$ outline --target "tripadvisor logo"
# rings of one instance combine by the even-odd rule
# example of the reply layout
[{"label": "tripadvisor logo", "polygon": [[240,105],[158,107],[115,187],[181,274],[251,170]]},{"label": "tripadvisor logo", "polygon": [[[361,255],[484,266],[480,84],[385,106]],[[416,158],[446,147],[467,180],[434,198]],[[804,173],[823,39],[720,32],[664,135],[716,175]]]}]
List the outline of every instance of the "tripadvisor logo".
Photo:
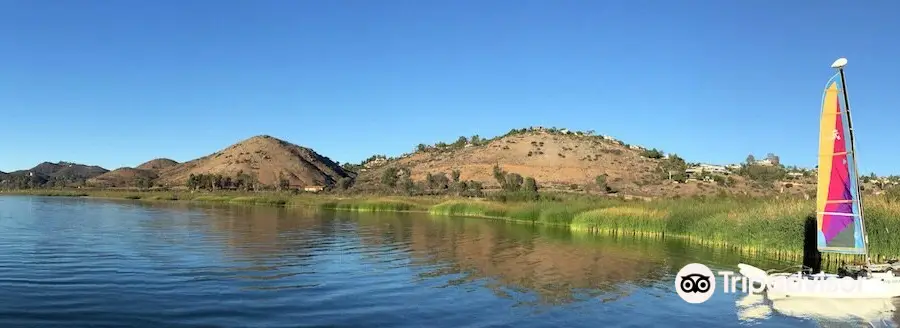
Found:
[{"label": "tripadvisor logo", "polygon": [[715,289],[716,281],[712,271],[705,265],[697,263],[691,263],[680,269],[675,278],[675,285],[677,294],[684,300],[689,303],[702,303],[708,300],[712,295]]},{"label": "tripadvisor logo", "polygon": [[[791,277],[783,275],[759,277],[762,280],[752,279],[745,276],[738,275],[731,271],[718,271],[717,275],[722,276],[722,292],[726,294],[735,293],[740,285],[742,290],[754,294],[761,294],[765,289],[771,292],[789,294],[812,293],[854,293],[863,291],[861,280],[849,278],[835,278],[827,279],[823,277],[805,277],[799,279],[795,276]],[[679,270],[675,277],[675,288],[678,295],[686,302],[696,304],[705,302],[711,298],[717,287],[716,274],[705,265],[698,263],[690,263]]]}]

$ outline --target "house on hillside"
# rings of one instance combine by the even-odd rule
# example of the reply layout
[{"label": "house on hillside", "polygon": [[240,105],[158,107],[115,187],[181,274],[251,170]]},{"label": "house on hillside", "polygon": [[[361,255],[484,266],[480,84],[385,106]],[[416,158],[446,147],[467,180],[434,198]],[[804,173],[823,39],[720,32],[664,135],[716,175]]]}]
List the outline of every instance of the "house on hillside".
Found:
[{"label": "house on hillside", "polygon": [[766,166],[772,166],[775,164],[769,159],[765,159],[761,160],[758,160],[754,162],[755,165]]},{"label": "house on hillside", "polygon": [[793,179],[798,179],[803,177],[804,175],[804,173],[800,172],[789,172],[786,174],[788,178]]},{"label": "house on hillside", "polygon": [[304,191],[309,192],[319,192],[324,190],[326,188],[323,186],[317,185],[315,186],[307,186],[303,188]]},{"label": "house on hillside", "polygon": [[606,140],[612,141],[616,141],[618,140],[613,137],[608,135],[603,135],[602,138]]},{"label": "house on hillside", "polygon": [[703,173],[707,173],[727,175],[731,173],[725,166],[706,164],[698,164],[700,165],[693,166],[686,169],[685,172],[689,177],[694,177]]},{"label": "house on hillside", "polygon": [[381,157],[379,157],[365,163],[364,166],[365,168],[370,169],[374,167],[379,166],[387,162],[387,158]]}]

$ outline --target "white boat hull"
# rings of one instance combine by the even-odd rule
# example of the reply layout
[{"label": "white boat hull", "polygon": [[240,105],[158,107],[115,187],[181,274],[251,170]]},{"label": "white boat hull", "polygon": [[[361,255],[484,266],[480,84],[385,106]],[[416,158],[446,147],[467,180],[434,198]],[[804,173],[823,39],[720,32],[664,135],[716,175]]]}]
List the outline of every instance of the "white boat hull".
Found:
[{"label": "white boat hull", "polygon": [[869,277],[854,278],[848,277],[841,278],[836,275],[822,274],[813,275],[797,273],[784,273],[768,274],[757,268],[744,264],[739,264],[740,274],[754,281],[766,283],[763,293],[767,299],[773,300],[791,298],[819,298],[842,299],[882,299],[896,297],[900,297],[900,277],[894,275],[890,272],[873,274]]},{"label": "white boat hull", "polygon": [[[844,322],[848,321],[853,322],[859,320],[870,323],[879,322],[891,322],[887,326],[897,327],[894,316],[897,309],[897,299],[855,299],[847,298],[843,299],[815,298],[790,298],[771,300],[767,300],[761,295],[754,295],[750,294],[738,298],[736,302],[737,313],[739,320],[749,323],[768,319],[774,314],[778,314],[792,317]],[[886,326],[884,325],[874,325],[870,326]]]}]

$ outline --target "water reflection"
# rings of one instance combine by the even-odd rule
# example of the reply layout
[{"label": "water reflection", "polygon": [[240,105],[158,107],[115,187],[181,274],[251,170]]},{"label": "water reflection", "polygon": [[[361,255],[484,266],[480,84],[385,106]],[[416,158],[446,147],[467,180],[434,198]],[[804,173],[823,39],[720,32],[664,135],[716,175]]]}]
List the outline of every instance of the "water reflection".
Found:
[{"label": "water reflection", "polygon": [[[774,304],[733,294],[715,296],[704,306],[690,306],[674,294],[672,275],[687,263],[697,262],[732,271],[741,262],[770,268],[785,265],[765,259],[748,259],[724,250],[700,248],[675,240],[575,235],[566,230],[477,219],[439,218],[418,214],[332,212],[301,208],[251,207],[214,204],[115,202],[86,200],[0,197],[0,280],[0,305],[0,322],[1,326],[35,326],[51,322],[89,325],[123,321],[123,314],[150,326],[197,325],[234,326],[296,326],[298,322],[315,326],[487,326],[491,325],[592,327],[601,326],[737,326],[747,322],[763,322],[768,326],[819,325],[811,316],[797,315],[797,305]],[[866,303],[852,306],[864,317]],[[896,322],[890,316],[881,322]]]}]

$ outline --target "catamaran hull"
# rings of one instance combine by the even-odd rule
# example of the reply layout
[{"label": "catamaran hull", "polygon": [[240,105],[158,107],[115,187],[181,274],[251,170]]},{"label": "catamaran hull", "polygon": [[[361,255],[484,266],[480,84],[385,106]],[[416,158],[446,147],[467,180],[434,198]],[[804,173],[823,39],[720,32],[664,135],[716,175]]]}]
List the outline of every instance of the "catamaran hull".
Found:
[{"label": "catamaran hull", "polygon": [[788,274],[786,273],[768,274],[757,268],[744,264],[739,264],[740,273],[753,281],[764,284],[763,293],[767,299],[774,300],[792,298],[818,298],[841,299],[876,299],[900,297],[900,277],[893,276],[891,272],[883,273],[876,273],[869,277],[855,279],[850,277],[838,277],[834,275],[812,275],[797,273]]},{"label": "catamaran hull", "polygon": [[766,288],[765,295],[768,299],[774,300],[792,298],[817,298],[840,299],[887,299],[900,296],[900,278],[884,278],[884,280],[875,278],[869,279],[864,279],[842,278],[837,280],[843,280],[837,285],[843,285],[847,287],[827,288],[821,288],[814,284],[811,278],[788,278],[787,286],[778,286],[779,288]]}]

